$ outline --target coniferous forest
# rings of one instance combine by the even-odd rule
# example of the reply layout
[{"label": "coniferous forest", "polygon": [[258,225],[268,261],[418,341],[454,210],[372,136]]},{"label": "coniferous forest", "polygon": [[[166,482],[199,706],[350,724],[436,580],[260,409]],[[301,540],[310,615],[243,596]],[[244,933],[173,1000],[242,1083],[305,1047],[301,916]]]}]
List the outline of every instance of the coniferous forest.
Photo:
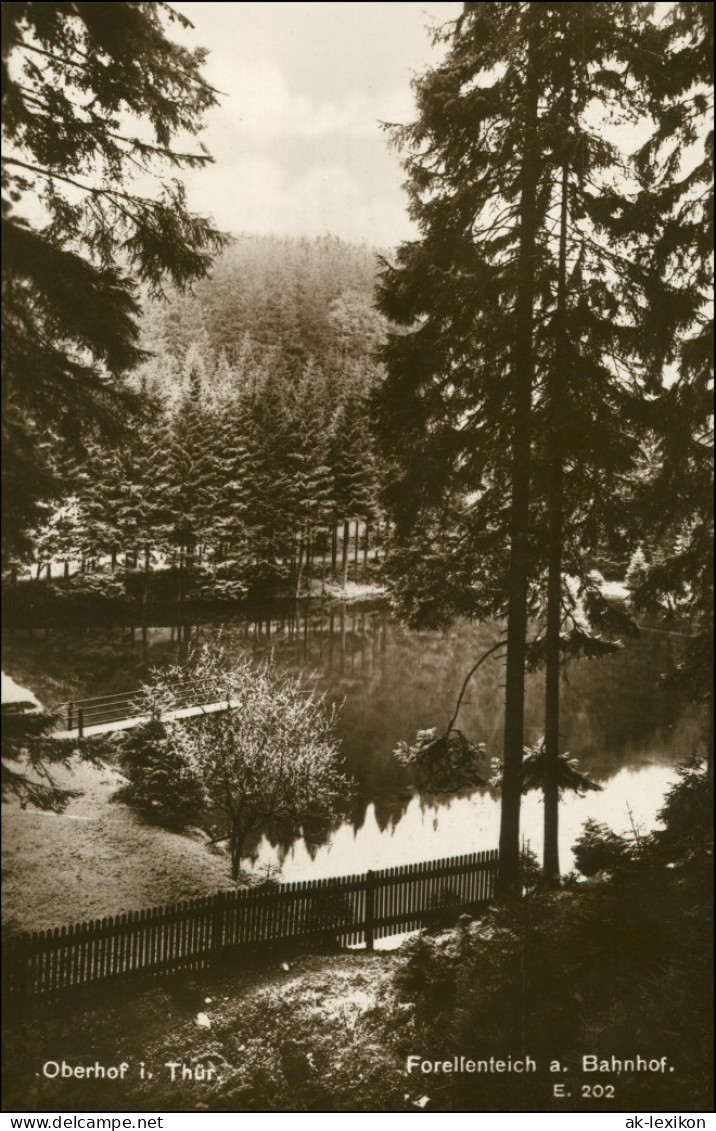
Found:
[{"label": "coniferous forest", "polygon": [[143,359],[131,378],[136,402],[123,443],[91,441],[85,454],[53,468],[63,494],[42,505],[43,520],[34,535],[38,577],[73,572],[115,568],[204,567],[206,597],[243,597],[250,585],[289,582],[297,593],[309,579],[309,564],[320,561],[323,576],[341,577],[359,553],[362,561],[379,534],[379,466],[369,422],[369,402],[381,374],[379,355],[385,322],[373,306],[376,252],[331,238],[315,240],[238,237],[218,261],[210,282],[199,283],[191,294],[172,293],[167,300],[147,303],[142,322]]}]

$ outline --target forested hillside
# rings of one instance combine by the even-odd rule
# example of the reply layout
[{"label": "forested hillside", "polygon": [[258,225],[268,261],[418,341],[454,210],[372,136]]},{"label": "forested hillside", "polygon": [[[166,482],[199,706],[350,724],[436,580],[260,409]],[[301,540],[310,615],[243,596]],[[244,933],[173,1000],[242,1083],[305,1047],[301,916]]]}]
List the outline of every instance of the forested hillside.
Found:
[{"label": "forested hillside", "polygon": [[129,563],[185,562],[188,555],[218,565],[229,590],[250,570],[281,570],[292,558],[299,585],[308,546],[336,560],[346,556],[341,544],[348,520],[359,521],[364,544],[367,526],[376,515],[378,474],[368,424],[367,400],[381,373],[375,356],[383,336],[383,322],[372,306],[376,258],[374,251],[329,238],[312,241],[243,237],[232,243],[208,278],[188,294],[171,293],[146,305],[142,343],[149,356],[133,375],[140,408],[120,449],[93,443],[87,455],[65,470],[66,495],[50,504],[36,540],[38,561],[91,560],[130,552]]}]

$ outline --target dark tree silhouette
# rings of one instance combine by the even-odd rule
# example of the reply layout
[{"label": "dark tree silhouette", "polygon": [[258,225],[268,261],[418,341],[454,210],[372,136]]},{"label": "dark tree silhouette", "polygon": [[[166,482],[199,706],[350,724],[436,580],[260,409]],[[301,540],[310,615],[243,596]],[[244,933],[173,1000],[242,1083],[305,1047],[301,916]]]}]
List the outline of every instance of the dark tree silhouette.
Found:
[{"label": "dark tree silhouette", "polygon": [[[211,159],[205,151],[186,152],[172,146],[174,138],[198,133],[204,112],[217,101],[213,90],[200,75],[205,52],[187,50],[168,39],[166,25],[188,23],[165,3],[9,3],[3,6],[3,141],[2,174],[3,301],[4,541],[10,553],[27,549],[26,534],[36,515],[36,503],[51,490],[52,469],[38,435],[48,431],[54,440],[79,441],[99,426],[112,432],[132,403],[119,378],[143,357],[138,344],[138,282],[157,292],[168,279],[180,285],[205,273],[222,238],[209,221],[189,212],[181,180],[160,175],[166,170],[200,167]],[[159,178],[154,195],[146,195],[138,178],[151,174]]]},{"label": "dark tree silhouette", "polygon": [[[457,614],[508,619],[500,888],[518,891],[520,789],[522,784],[524,671],[526,662],[546,665],[545,749],[536,764],[545,777],[545,876],[558,879],[558,797],[565,776],[559,724],[560,674],[565,658],[613,651],[613,636],[634,631],[627,618],[608,606],[588,570],[595,553],[625,536],[635,512],[628,506],[649,425],[666,399],[662,375],[683,329],[694,326],[703,297],[665,267],[658,236],[671,220],[676,162],[657,173],[646,149],[641,158],[644,176],[658,177],[662,198],[637,192],[637,162],[607,138],[596,114],[644,121],[653,132],[650,110],[675,96],[658,89],[657,61],[673,45],[671,34],[644,5],[602,4],[470,4],[444,37],[450,45],[445,61],[416,82],[419,119],[395,134],[407,154],[408,190],[421,238],[401,246],[394,266],[385,265],[381,308],[398,326],[385,351],[388,378],[378,395],[379,431],[391,474],[385,497],[396,520],[397,546],[392,561],[397,600],[412,622],[441,625]],[[699,77],[692,60],[681,80],[685,89]],[[527,648],[528,618],[535,619],[539,638]]]}]

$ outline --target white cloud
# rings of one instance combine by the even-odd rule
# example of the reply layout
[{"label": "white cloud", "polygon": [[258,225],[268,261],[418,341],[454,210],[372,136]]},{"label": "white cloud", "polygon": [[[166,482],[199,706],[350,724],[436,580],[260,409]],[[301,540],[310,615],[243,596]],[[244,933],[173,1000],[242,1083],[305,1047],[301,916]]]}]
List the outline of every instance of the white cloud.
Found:
[{"label": "white cloud", "polygon": [[221,180],[217,179],[210,188],[199,175],[191,186],[191,205],[201,211],[210,212],[222,229],[236,232],[301,234],[310,236],[330,233],[355,242],[367,241],[378,246],[392,246],[408,234],[405,210],[400,201],[381,194],[371,197],[346,168],[338,165],[317,165],[293,179],[283,171],[278,161],[262,157],[246,156],[234,160],[229,168],[224,164]]},{"label": "white cloud", "polygon": [[226,95],[213,113],[206,139],[217,163],[199,174],[186,174],[192,207],[210,215],[223,230],[300,235],[334,234],[350,240],[392,247],[410,231],[400,186],[401,175],[396,162],[393,176],[385,172],[386,140],[379,121],[409,120],[413,115],[412,97],[409,86],[381,92],[338,91],[333,99],[294,93],[280,68],[267,59],[257,59],[236,69],[223,65],[211,78]]},{"label": "white cloud", "polygon": [[208,47],[207,78],[221,94],[218,105],[208,113],[203,138],[216,163],[197,175],[185,174],[192,208],[212,216],[224,230],[312,235],[329,232],[353,240],[393,246],[412,232],[401,185],[404,175],[379,123],[412,121],[415,115],[410,77],[438,56],[424,29],[432,16],[440,21],[458,15],[462,5],[425,0],[368,5],[342,0],[338,3],[276,3],[177,3],[177,7],[196,23],[196,30],[185,34],[186,43]]},{"label": "white cloud", "polygon": [[224,137],[233,136],[234,140],[265,144],[286,135],[308,139],[335,134],[354,136],[378,134],[380,120],[408,120],[412,115],[412,97],[407,86],[378,94],[348,91],[335,100],[321,101],[291,90],[279,67],[266,60],[256,60],[237,67],[217,69],[212,77],[226,95],[222,100],[222,109],[214,112],[212,129],[220,128]]}]

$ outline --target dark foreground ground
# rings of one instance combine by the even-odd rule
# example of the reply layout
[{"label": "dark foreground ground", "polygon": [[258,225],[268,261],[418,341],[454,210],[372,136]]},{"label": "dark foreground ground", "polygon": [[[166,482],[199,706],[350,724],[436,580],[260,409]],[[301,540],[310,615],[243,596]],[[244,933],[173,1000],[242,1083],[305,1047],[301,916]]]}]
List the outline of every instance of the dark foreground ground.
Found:
[{"label": "dark foreground ground", "polygon": [[[605,923],[610,948],[618,939],[633,953],[627,962],[616,952],[606,971],[589,939],[601,933],[593,912],[607,910],[599,883],[589,896],[559,893],[442,934],[413,938],[395,952],[275,953],[237,959],[223,969],[179,974],[138,985],[99,990],[41,1008],[10,1009],[4,1020],[4,1110],[37,1112],[178,1111],[290,1112],[527,1111],[711,1111],[708,986],[693,953],[703,951],[701,928],[684,941],[685,956],[662,954],[662,939],[648,941],[644,921]],[[473,1058],[496,1067],[474,1075],[467,1070],[407,1071],[409,1058],[463,1064]],[[612,1059],[645,1058],[649,1069],[613,1066]],[[584,1072],[585,1053],[611,1064]],[[681,904],[682,926],[689,933],[688,909]],[[117,1079],[96,1078],[98,1065]],[[684,976],[683,956],[696,981]]]},{"label": "dark foreground ground", "polygon": [[[415,1110],[416,1088],[407,1087],[398,1053],[386,1038],[384,1011],[396,958],[393,954],[340,953],[244,959],[238,968],[178,975],[142,987],[126,988],[5,1016],[4,1110],[69,1111],[236,1110],[240,1111],[363,1110]],[[107,1069],[127,1063],[123,1079],[48,1078],[63,1062],[73,1070],[100,1065]]]}]

